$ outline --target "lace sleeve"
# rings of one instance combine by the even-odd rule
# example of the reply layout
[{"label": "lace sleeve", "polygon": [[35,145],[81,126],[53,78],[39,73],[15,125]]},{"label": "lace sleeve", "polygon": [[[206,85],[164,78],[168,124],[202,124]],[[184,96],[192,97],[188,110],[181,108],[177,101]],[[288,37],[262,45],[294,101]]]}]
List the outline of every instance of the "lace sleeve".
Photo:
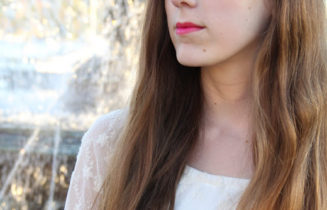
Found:
[{"label": "lace sleeve", "polygon": [[94,200],[104,180],[115,141],[113,141],[117,136],[119,128],[122,126],[122,120],[125,111],[121,110],[116,110],[100,117],[95,122],[83,136],[81,145],[78,152],[75,166],[71,178],[65,205],[65,210],[87,210],[91,209]]}]

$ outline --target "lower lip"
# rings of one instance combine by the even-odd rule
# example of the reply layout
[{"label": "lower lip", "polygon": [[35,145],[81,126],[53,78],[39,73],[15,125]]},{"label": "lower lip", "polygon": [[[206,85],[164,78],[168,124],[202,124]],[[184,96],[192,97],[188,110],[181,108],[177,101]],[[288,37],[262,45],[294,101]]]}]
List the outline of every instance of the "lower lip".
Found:
[{"label": "lower lip", "polygon": [[179,35],[187,34],[193,32],[198,31],[203,29],[204,28],[196,27],[188,27],[184,28],[176,28],[176,33]]}]

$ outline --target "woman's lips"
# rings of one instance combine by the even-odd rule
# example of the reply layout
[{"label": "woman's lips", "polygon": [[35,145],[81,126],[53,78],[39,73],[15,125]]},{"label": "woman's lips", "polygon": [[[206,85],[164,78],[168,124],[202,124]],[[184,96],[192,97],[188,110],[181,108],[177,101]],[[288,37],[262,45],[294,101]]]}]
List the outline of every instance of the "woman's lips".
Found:
[{"label": "woman's lips", "polygon": [[176,33],[179,35],[181,35],[189,33],[196,31],[202,30],[205,27],[197,25],[191,22],[187,22],[181,23],[178,22],[176,25]]}]

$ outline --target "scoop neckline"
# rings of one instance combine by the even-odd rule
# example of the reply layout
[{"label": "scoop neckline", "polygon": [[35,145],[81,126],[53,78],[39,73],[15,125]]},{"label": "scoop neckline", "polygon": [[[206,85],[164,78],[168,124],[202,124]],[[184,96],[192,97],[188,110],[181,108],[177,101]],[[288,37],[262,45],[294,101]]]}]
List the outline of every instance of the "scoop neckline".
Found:
[{"label": "scoop neckline", "polygon": [[198,175],[208,177],[214,179],[220,179],[222,178],[228,180],[233,180],[244,181],[248,182],[252,179],[248,178],[234,177],[230,176],[215,174],[214,174],[204,171],[201,170],[193,167],[187,164],[186,163],[186,168],[190,171],[191,171],[197,174]]}]

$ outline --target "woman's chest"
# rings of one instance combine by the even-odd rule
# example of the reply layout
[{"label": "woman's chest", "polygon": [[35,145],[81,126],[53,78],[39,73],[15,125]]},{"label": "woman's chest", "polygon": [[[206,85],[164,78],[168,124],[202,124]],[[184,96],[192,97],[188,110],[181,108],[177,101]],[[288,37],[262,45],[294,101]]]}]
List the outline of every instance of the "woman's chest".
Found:
[{"label": "woman's chest", "polygon": [[191,153],[188,160],[189,165],[202,171],[205,171],[211,174],[223,175],[226,176],[244,178],[251,178],[253,171],[253,165],[252,160],[251,145],[244,141],[237,139],[229,137],[225,137],[218,139],[203,139],[198,141],[194,149]]}]

